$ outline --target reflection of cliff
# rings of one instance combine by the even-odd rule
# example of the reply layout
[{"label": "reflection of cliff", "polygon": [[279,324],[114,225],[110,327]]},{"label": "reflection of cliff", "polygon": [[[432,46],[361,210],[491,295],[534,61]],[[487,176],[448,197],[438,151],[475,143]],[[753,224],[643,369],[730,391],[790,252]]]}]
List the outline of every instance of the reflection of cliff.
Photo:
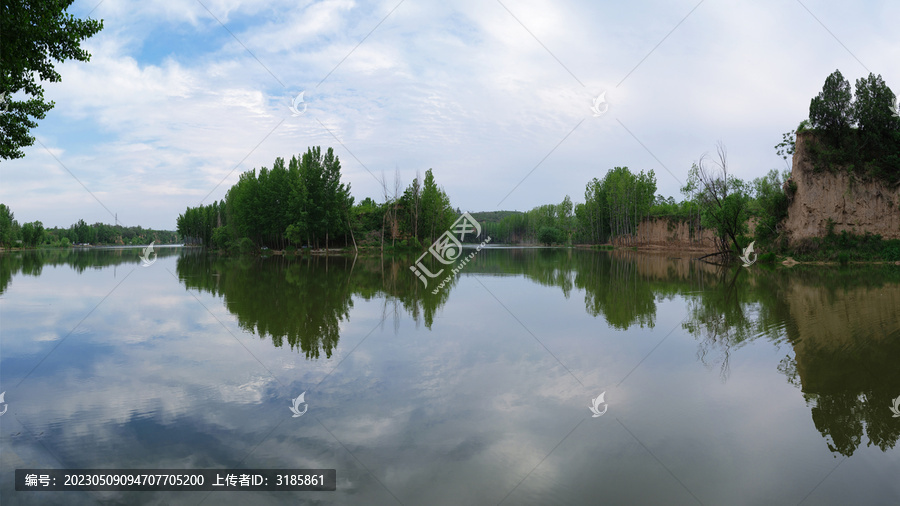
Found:
[{"label": "reflection of cliff", "polygon": [[813,421],[832,451],[848,456],[854,453],[865,434],[870,442],[883,450],[894,447],[900,437],[900,422],[888,408],[900,394],[900,272],[890,266],[867,266],[845,271],[808,268],[762,271],[751,277],[741,270],[723,272],[717,283],[707,277],[703,291],[688,297],[688,316],[682,326],[699,341],[698,357],[705,365],[720,364],[723,378],[728,376],[728,358],[745,343],[763,337],[776,344],[789,343],[795,354],[785,357],[778,368],[792,384],[800,387],[811,411]]},{"label": "reflection of cliff", "polygon": [[[817,428],[829,442],[829,449],[844,455],[852,455],[865,433],[870,443],[884,450],[894,447],[900,437],[900,421],[892,416],[889,406],[900,393],[900,284],[862,286],[846,278],[848,287],[835,290],[824,288],[821,282],[815,284],[793,283],[787,286],[783,297],[796,327],[789,332],[795,355],[783,368],[794,383],[799,385],[811,407],[813,420]],[[835,280],[828,278],[828,285],[835,286]]]},{"label": "reflection of cliff", "polygon": [[672,259],[666,256],[624,251],[600,252],[566,249],[511,249],[489,248],[481,253],[474,262],[466,267],[466,273],[522,275],[542,285],[559,287],[567,298],[574,287],[585,291],[585,309],[590,315],[603,317],[609,325],[619,329],[626,329],[634,325],[653,327],[655,322],[657,298],[703,288],[704,283],[715,281],[715,267],[685,258]]},{"label": "reflection of cliff", "polygon": [[846,170],[814,172],[807,153],[807,146],[810,141],[808,132],[797,135],[791,178],[798,187],[792,199],[784,226],[791,241],[825,235],[828,219],[834,220],[836,233],[845,230],[860,233],[880,234],[885,239],[900,239],[900,188],[891,188],[883,182],[853,180]]}]

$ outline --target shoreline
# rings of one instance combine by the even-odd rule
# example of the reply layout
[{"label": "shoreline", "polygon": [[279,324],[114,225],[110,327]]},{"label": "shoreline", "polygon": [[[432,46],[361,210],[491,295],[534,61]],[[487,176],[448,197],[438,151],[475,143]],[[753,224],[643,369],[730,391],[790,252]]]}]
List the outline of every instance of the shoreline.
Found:
[{"label": "shoreline", "polygon": [[[536,247],[558,249],[576,249],[586,251],[621,251],[651,254],[684,255],[673,259],[689,258],[694,261],[700,255],[714,253],[707,247],[678,245],[672,244],[651,244],[635,245],[637,246],[575,244],[570,246],[548,246],[536,244],[503,245],[509,248],[531,248]],[[423,252],[410,250],[396,251],[382,251],[378,248],[360,248],[358,252],[351,247],[311,250],[297,250],[290,253],[284,250],[263,250],[253,255],[258,256],[280,256],[284,257],[319,256],[356,256],[369,257],[417,255]],[[893,265],[900,266],[900,261],[884,260],[850,260],[843,262],[832,260],[797,260],[790,255],[776,255],[776,259],[760,265],[782,265],[788,267],[799,265],[839,266],[844,265]],[[55,251],[94,248],[100,249],[115,248],[138,248],[142,246],[105,245],[70,247],[65,248],[53,247],[25,248],[0,248],[0,253],[30,251]],[[242,254],[219,250],[209,250],[220,255],[230,256],[234,255],[241,256]],[[177,246],[194,249],[203,246],[174,244],[161,246]]]}]

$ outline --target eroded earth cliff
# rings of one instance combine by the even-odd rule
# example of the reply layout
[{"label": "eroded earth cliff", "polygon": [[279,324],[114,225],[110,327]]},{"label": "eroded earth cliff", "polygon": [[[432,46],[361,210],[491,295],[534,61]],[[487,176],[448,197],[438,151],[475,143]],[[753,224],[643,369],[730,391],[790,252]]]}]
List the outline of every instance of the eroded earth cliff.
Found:
[{"label": "eroded earth cliff", "polygon": [[861,234],[867,233],[879,234],[885,239],[900,239],[900,187],[892,187],[882,182],[862,179],[845,171],[814,171],[807,152],[807,147],[810,140],[808,133],[797,134],[795,151],[793,157],[791,180],[797,185],[788,209],[788,217],[784,223],[784,230],[791,243],[808,238],[826,236],[829,219],[834,221],[834,232],[846,231]]}]

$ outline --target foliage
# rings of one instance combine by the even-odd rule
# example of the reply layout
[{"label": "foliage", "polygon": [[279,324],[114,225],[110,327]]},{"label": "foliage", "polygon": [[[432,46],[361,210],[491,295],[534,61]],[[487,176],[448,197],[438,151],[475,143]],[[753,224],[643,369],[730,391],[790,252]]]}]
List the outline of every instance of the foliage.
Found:
[{"label": "foliage", "polygon": [[818,170],[824,169],[833,170],[840,168],[858,175],[880,180],[893,184],[900,184],[900,119],[893,114],[896,97],[880,76],[871,74],[856,81],[855,98],[851,97],[849,84],[837,71],[827,79],[823,92],[810,103],[810,123],[814,130],[810,132],[809,154],[814,167]]},{"label": "foliage", "polygon": [[288,243],[301,244],[327,244],[336,236],[341,236],[349,232],[350,210],[353,204],[349,186],[340,182],[340,161],[330,147],[323,155],[319,147],[310,148],[298,158],[294,155],[286,166],[283,158],[276,158],[272,170],[262,166],[257,176],[256,168],[241,174],[237,183],[228,190],[224,201],[188,209],[176,219],[177,230],[187,243],[198,243],[206,246],[223,247],[239,239],[238,250],[243,251],[243,239],[247,238],[253,244],[281,249]]},{"label": "foliage", "polygon": [[718,160],[710,163],[703,156],[692,170],[689,179],[691,184],[699,188],[698,199],[701,209],[701,222],[704,227],[714,229],[717,237],[717,246],[720,252],[730,251],[739,253],[745,245],[740,239],[747,231],[747,221],[750,215],[751,196],[746,183],[728,173],[727,154],[724,146],[720,143],[717,148]]},{"label": "foliage", "polygon": [[28,247],[36,247],[41,244],[42,244],[44,236],[44,229],[42,224],[39,220],[32,223],[25,223],[21,229],[23,246]]},{"label": "foliage", "polygon": [[299,157],[294,156],[287,162],[277,157],[272,168],[253,169],[240,175],[238,182],[229,189],[223,201],[188,209],[176,221],[178,233],[189,243],[241,252],[254,250],[246,247],[245,237],[257,246],[284,250],[290,247],[303,246],[328,248],[332,245],[345,246],[360,240],[358,246],[364,249],[389,239],[388,249],[419,250],[445,232],[460,213],[451,207],[449,197],[437,184],[432,169],[427,170],[423,181],[418,175],[404,192],[400,195],[400,178],[397,172],[394,196],[390,196],[385,185],[385,201],[380,204],[367,197],[355,206],[349,184],[341,183],[341,162],[330,147],[323,153],[320,147],[311,147]]},{"label": "foliage", "polygon": [[406,233],[400,232],[399,237],[411,236],[416,240],[414,244],[419,243],[420,238],[428,243],[432,242],[449,228],[457,217],[457,213],[451,208],[449,196],[436,184],[432,169],[427,169],[424,180],[421,184],[418,174],[397,202],[398,218],[398,230],[408,231]]},{"label": "foliage", "polygon": [[73,243],[97,245],[143,245],[155,241],[161,244],[175,243],[177,239],[176,233],[172,231],[145,229],[139,226],[129,227],[100,223],[88,224],[82,219],[67,228],[45,228],[41,221],[36,221],[20,226],[8,206],[0,203],[0,246],[5,247],[23,246],[28,247],[38,247],[43,245],[67,247]]},{"label": "foliage", "polygon": [[0,203],[0,246],[5,247],[9,247],[14,246],[19,234],[19,223],[14,219],[14,214],[9,207],[4,204]]},{"label": "foliage", "polygon": [[780,234],[780,224],[787,217],[789,200],[783,189],[790,176],[789,172],[785,171],[781,173],[773,169],[768,172],[766,176],[754,179],[752,183],[753,197],[749,205],[749,213],[758,219],[755,231],[755,240],[765,244],[773,242]]},{"label": "foliage", "polygon": [[552,228],[560,232],[558,236],[554,235],[554,243],[567,243],[575,227],[576,216],[579,211],[579,206],[573,205],[570,197],[566,195],[560,204],[547,204],[536,207],[526,212],[507,213],[499,222],[492,222],[482,223],[483,235],[490,236],[495,243],[543,243],[540,238],[540,233],[543,228]]},{"label": "foliage", "polygon": [[565,235],[562,231],[555,227],[543,226],[538,233],[538,241],[542,244],[549,246],[555,244],[562,244],[565,240]]},{"label": "foliage", "polygon": [[826,139],[834,146],[839,146],[848,133],[853,122],[853,110],[851,90],[849,82],[845,80],[838,69],[827,77],[822,91],[815,97],[811,101],[809,109],[809,117],[811,125],[815,128],[821,129]]},{"label": "foliage", "polygon": [[782,157],[789,171],[791,167],[787,160],[794,154],[796,147],[796,134],[803,127],[803,123],[797,130],[793,130],[789,132],[782,134],[782,141],[775,145],[777,155]]},{"label": "foliage", "polygon": [[232,242],[232,235],[229,230],[227,224],[226,226],[216,227],[213,231],[210,240],[211,247],[222,250],[229,250]]},{"label": "foliage", "polygon": [[639,223],[651,213],[651,209],[656,201],[656,179],[653,171],[634,174],[626,167],[615,167],[601,180],[595,178],[585,186],[585,203],[576,211],[579,239],[594,242],[604,242],[614,237],[635,237]]},{"label": "foliage", "polygon": [[489,223],[500,223],[505,218],[510,215],[517,214],[523,214],[519,211],[483,211],[481,212],[474,212],[470,213],[473,218],[477,220],[480,224]]},{"label": "foliage", "polygon": [[790,252],[791,256],[800,261],[886,261],[895,262],[900,261],[900,240],[884,240],[880,235],[866,234],[861,235],[843,231],[838,234],[834,233],[832,226],[830,231],[825,237],[808,239],[800,242]]},{"label": "foliage", "polygon": [[[2,44],[0,52],[0,94],[5,101],[1,107],[7,108],[6,112],[0,115],[0,159],[12,159],[24,156],[21,148],[32,145],[35,139],[28,134],[56,103],[44,101],[44,91],[39,81],[60,82],[61,77],[54,67],[54,61],[60,63],[70,59],[80,61],[89,61],[91,55],[80,47],[81,42],[98,33],[103,27],[102,21],[78,19],[65,11],[75,0],[21,0],[10,2],[4,2],[0,19],[0,29]],[[21,92],[29,98],[15,101],[12,95]]]},{"label": "foliage", "polygon": [[244,237],[234,243],[237,251],[243,254],[248,254],[259,249],[250,238]]}]

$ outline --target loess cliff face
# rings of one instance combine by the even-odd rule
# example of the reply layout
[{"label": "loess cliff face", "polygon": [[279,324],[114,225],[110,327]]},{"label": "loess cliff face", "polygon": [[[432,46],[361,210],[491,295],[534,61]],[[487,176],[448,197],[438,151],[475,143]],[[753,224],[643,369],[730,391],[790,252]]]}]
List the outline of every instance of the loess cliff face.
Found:
[{"label": "loess cliff face", "polygon": [[881,182],[862,180],[843,171],[833,173],[826,171],[815,173],[807,153],[809,133],[797,134],[795,151],[793,155],[791,177],[797,188],[788,209],[788,216],[784,223],[784,230],[791,243],[809,238],[826,236],[828,219],[835,221],[834,231],[838,233],[845,230],[849,232],[879,234],[885,239],[900,239],[900,188],[893,188]]},{"label": "loess cliff face", "polygon": [[698,232],[695,228],[692,233],[690,222],[672,221],[665,219],[656,219],[652,218],[643,220],[639,225],[636,238],[624,238],[620,241],[615,241],[616,244],[629,245],[657,246],[664,249],[679,250],[715,251],[714,234],[712,230],[702,230]]}]

